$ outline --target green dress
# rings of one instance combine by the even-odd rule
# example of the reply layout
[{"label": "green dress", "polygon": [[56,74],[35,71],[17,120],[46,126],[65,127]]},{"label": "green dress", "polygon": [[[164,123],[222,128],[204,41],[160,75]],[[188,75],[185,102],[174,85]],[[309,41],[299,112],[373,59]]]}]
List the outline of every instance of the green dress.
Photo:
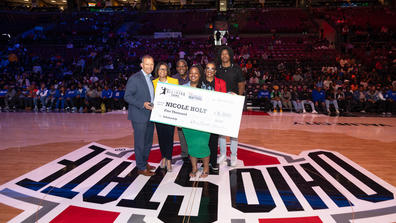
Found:
[{"label": "green dress", "polygon": [[210,155],[210,150],[208,145],[209,143],[210,133],[200,131],[187,128],[182,128],[187,144],[188,148],[188,152],[190,156],[198,158],[202,158],[207,157]]}]

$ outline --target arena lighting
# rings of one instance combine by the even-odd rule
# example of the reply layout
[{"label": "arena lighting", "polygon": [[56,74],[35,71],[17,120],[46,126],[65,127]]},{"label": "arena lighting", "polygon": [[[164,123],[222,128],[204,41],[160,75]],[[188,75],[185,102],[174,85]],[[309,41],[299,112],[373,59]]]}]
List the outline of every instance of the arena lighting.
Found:
[{"label": "arena lighting", "polygon": [[2,36],[8,36],[6,37],[11,38],[11,35],[7,33],[3,33]]}]

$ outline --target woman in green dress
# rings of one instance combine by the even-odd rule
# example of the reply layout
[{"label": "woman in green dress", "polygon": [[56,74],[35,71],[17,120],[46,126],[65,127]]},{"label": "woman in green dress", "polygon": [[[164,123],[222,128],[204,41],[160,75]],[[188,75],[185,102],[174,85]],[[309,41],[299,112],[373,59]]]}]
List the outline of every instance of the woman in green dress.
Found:
[{"label": "woman in green dress", "polygon": [[[201,176],[203,179],[209,175],[209,168],[210,150],[208,145],[210,136],[210,133],[191,129],[183,128],[183,132],[185,136],[188,148],[188,153],[189,153],[192,166],[192,172],[190,173],[190,177],[195,177],[197,172],[197,163],[198,159],[201,159],[204,167]],[[190,82],[184,85],[196,88],[200,88],[201,82],[203,75],[203,71],[202,67],[194,65],[190,68],[189,73]]]}]

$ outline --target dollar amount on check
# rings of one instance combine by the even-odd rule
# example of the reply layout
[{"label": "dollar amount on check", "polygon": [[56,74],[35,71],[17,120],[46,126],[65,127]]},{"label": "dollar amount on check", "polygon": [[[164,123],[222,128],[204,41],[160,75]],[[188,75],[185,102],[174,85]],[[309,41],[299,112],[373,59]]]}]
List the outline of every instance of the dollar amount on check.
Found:
[{"label": "dollar amount on check", "polygon": [[244,102],[244,96],[235,95],[201,89],[158,82],[155,94],[154,105],[150,121],[157,122],[182,127],[233,137],[238,137],[239,130]]}]

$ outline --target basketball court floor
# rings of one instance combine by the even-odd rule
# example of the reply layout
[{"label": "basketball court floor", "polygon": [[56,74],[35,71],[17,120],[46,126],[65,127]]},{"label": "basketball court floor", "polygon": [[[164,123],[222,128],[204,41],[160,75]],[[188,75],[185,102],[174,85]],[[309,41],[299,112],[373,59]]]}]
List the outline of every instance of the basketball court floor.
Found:
[{"label": "basketball court floor", "polygon": [[[189,178],[190,167],[180,159],[180,147],[176,133],[173,157],[174,167],[172,173],[158,168],[154,177],[138,176],[134,161],[132,128],[124,112],[115,112],[103,114],[36,113],[0,113],[0,222],[196,222],[260,223],[301,222],[357,222],[396,222],[396,117],[331,117],[323,115],[284,113],[244,113],[239,134],[238,165],[232,168],[226,163],[221,164],[219,173],[212,173],[206,178]],[[154,135],[154,146],[150,155],[150,164],[157,167],[161,158],[157,143],[158,136]]]}]

